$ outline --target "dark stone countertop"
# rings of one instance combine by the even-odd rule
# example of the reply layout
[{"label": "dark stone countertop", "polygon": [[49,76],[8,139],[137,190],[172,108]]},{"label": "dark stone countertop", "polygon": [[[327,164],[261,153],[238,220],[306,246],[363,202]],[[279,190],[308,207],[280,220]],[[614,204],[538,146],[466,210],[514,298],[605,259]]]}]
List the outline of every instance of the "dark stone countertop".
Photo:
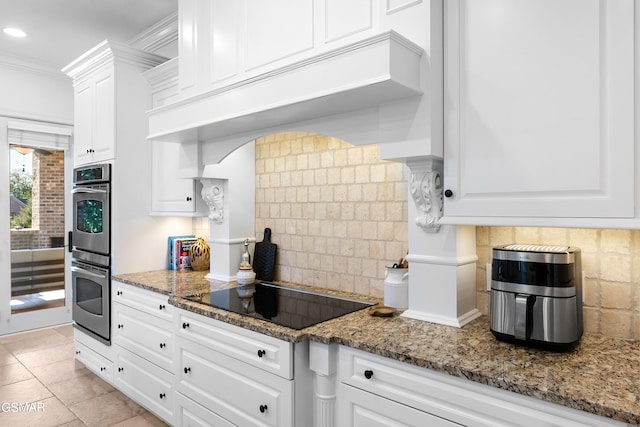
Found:
[{"label": "dark stone countertop", "polygon": [[[206,272],[179,272],[164,270],[114,276],[115,280],[168,295],[171,304],[183,309],[291,342],[309,340],[328,344],[335,343],[502,389],[632,424],[640,425],[640,346],[638,342],[614,339],[585,333],[578,345],[570,351],[559,353],[518,346],[497,341],[490,332],[488,320],[485,315],[461,328],[447,326],[396,316],[386,318],[370,316],[365,309],[300,330],[295,330],[257,319],[219,309],[183,298],[206,291],[238,286],[234,283],[219,282],[205,279]],[[315,290],[345,296],[341,292]],[[359,299],[378,301],[358,295]],[[294,287],[310,288],[291,284],[285,284]]]}]

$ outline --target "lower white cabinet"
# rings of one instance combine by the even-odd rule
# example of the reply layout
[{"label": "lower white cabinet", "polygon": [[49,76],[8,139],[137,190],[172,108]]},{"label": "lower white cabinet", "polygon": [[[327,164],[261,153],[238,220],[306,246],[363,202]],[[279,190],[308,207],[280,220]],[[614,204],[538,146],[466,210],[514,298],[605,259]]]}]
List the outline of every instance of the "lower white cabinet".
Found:
[{"label": "lower white cabinet", "polygon": [[357,427],[396,427],[400,426],[421,427],[428,426],[432,427],[457,426],[460,425],[427,413],[365,391],[340,383],[339,388],[339,393],[341,397],[338,402],[338,417],[339,421],[338,425]]},{"label": "lower white cabinet", "polygon": [[522,426],[537,427],[543,425],[549,427],[621,426],[626,424],[562,406],[432,371],[383,357],[346,347],[340,347],[338,353],[338,374],[336,426],[447,426],[454,425],[477,426],[500,426],[509,427]]},{"label": "lower white cabinet", "polygon": [[176,377],[177,402],[176,417],[181,426],[225,426],[230,425],[287,427],[312,425],[312,380],[308,362],[308,342],[293,344],[236,326],[182,310],[177,310],[176,362],[178,370]]},{"label": "lower white cabinet", "polygon": [[113,384],[113,364],[112,349],[77,329],[74,329],[74,340],[76,359],[82,363],[91,371],[110,384]]},{"label": "lower white cabinet", "polygon": [[171,425],[175,424],[174,412],[175,408],[174,342],[173,317],[174,307],[169,305],[167,296],[115,281],[112,285],[112,345],[115,355],[113,373],[115,387],[163,420]]},{"label": "lower white cabinet", "polygon": [[174,376],[156,365],[120,347],[117,353],[115,368],[115,386],[122,392],[164,420],[170,423],[174,423]]}]

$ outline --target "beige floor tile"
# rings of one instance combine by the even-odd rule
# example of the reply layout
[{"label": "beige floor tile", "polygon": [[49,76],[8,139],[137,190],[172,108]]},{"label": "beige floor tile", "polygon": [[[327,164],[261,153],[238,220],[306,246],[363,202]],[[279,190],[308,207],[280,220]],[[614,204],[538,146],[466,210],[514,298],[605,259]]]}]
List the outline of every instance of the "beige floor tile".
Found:
[{"label": "beige floor tile", "polygon": [[9,411],[4,410],[0,412],[0,425],[4,426],[19,427],[25,427],[29,426],[38,427],[55,427],[77,420],[76,416],[56,398],[53,397],[28,405],[8,407]]},{"label": "beige floor tile", "polygon": [[36,378],[26,380],[6,385],[0,387],[0,402],[7,403],[24,403],[35,402],[46,399],[52,396],[51,392],[40,383]]},{"label": "beige floor tile", "polygon": [[0,366],[5,366],[10,364],[19,363],[19,361],[14,357],[12,353],[7,350],[3,345],[0,345]]},{"label": "beige floor tile", "polygon": [[74,329],[73,325],[69,324],[67,325],[59,326],[52,329],[64,336],[73,338],[74,330]]},{"label": "beige floor tile", "polygon": [[57,362],[64,360],[72,360],[75,356],[75,347],[72,341],[70,342],[62,343],[58,345],[52,345],[47,348],[41,348],[37,350],[16,354],[16,357],[29,369],[35,367]]},{"label": "beige floor tile", "polygon": [[46,338],[52,336],[52,329],[48,328],[49,329],[40,329],[36,330],[12,334],[5,336],[0,337],[0,344],[4,344],[13,343],[20,341],[31,340],[35,338],[40,338],[44,337]]},{"label": "beige floor tile", "polygon": [[54,393],[62,402],[69,406],[113,392],[115,389],[110,385],[95,375],[87,375],[69,379],[65,381],[53,383],[48,385],[50,391]]},{"label": "beige floor tile", "polygon": [[6,365],[4,366],[0,366],[0,386],[1,386],[33,378],[33,375],[22,364],[18,363]]},{"label": "beige floor tile", "polygon": [[70,406],[69,409],[81,420],[89,427],[99,427],[110,426],[134,417],[144,412],[142,408],[122,395],[118,390],[110,393],[92,398]]},{"label": "beige floor tile", "polygon": [[23,353],[36,351],[42,349],[47,349],[52,346],[60,345],[66,343],[73,342],[72,338],[65,336],[54,331],[53,331],[46,335],[35,335],[30,337],[30,338],[4,343],[4,347],[16,356]]},{"label": "beige floor tile", "polygon": [[58,427],[86,427],[86,423],[85,425],[81,420],[77,419],[75,419],[75,420],[68,423],[63,424]]},{"label": "beige floor tile", "polygon": [[164,427],[168,426],[168,425],[149,413],[146,412],[142,414],[115,424],[110,427]]},{"label": "beige floor tile", "polygon": [[91,373],[83,364],[75,359],[66,359],[61,361],[43,365],[31,367],[30,370],[46,387],[52,384],[87,375]]}]

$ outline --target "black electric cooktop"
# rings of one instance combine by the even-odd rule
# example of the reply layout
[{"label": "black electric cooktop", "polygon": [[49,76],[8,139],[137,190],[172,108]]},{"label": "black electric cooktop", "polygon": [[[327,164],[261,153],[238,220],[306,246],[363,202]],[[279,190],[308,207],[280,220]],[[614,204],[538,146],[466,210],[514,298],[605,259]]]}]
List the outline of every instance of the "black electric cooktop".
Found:
[{"label": "black electric cooktop", "polygon": [[254,285],[246,285],[235,288],[214,291],[201,297],[185,297],[188,299],[237,313],[272,322],[276,324],[294,329],[302,329],[373,305],[373,303],[359,301],[321,294],[298,289],[286,288],[268,283],[258,283]]}]

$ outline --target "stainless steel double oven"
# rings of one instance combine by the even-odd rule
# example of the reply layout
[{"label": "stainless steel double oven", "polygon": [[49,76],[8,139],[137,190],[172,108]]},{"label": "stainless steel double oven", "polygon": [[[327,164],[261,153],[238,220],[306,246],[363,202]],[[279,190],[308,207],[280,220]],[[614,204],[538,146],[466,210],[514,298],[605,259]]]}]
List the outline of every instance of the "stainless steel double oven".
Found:
[{"label": "stainless steel double oven", "polygon": [[71,236],[72,256],[71,271],[72,275],[73,301],[72,309],[74,326],[86,332],[105,344],[110,344],[110,275],[111,247],[110,224],[111,186],[111,164],[99,164],[86,166],[74,169],[72,197],[73,195],[73,228]]}]

